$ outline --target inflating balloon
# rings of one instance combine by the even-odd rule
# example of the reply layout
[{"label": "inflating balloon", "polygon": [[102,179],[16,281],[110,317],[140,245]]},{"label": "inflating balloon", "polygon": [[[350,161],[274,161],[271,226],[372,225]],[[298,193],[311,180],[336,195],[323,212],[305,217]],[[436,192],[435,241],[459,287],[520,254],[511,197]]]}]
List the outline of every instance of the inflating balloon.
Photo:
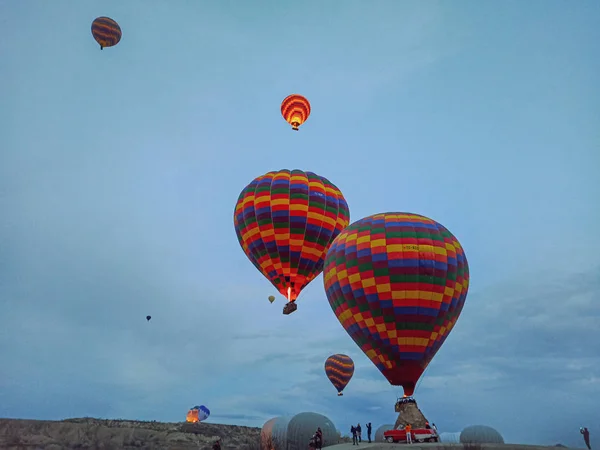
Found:
[{"label": "inflating balloon", "polygon": [[195,406],[191,408],[188,412],[186,416],[186,421],[193,423],[200,422],[207,419],[210,415],[210,412],[206,406],[203,405],[199,406]]},{"label": "inflating balloon", "polygon": [[101,50],[106,47],[112,47],[119,43],[122,36],[122,32],[120,27],[117,22],[110,18],[106,17],[98,17],[92,22],[91,31],[94,38],[100,46]]},{"label": "inflating balloon", "polygon": [[453,328],[463,308],[469,285],[469,269],[464,251],[457,239],[442,225],[426,217],[409,213],[386,213],[373,215],[357,221],[341,232],[331,245],[326,257],[324,272],[324,285],[331,308],[346,331],[392,385],[404,387],[405,396],[413,395],[416,383]]},{"label": "inflating balloon", "polygon": [[269,302],[272,303],[275,301],[275,297],[272,295],[268,297]]},{"label": "inflating balloon", "polygon": [[338,396],[343,396],[342,392],[353,376],[354,370],[354,362],[349,356],[342,354],[335,354],[327,358],[324,366],[326,374],[329,379],[338,392]]},{"label": "inflating balloon", "polygon": [[291,125],[293,130],[298,131],[299,127],[308,119],[311,109],[309,101],[303,96],[296,94],[292,94],[285,98],[281,104],[281,113],[284,119]]},{"label": "inflating balloon", "polygon": [[295,301],[302,290],[316,277],[322,272],[325,255],[332,241],[349,224],[349,213],[348,206],[340,190],[328,180],[311,172],[282,170],[277,172],[270,172],[255,179],[241,191],[234,212],[234,226],[238,240],[247,257],[253,264],[289,302],[284,309],[284,314],[295,310]]}]

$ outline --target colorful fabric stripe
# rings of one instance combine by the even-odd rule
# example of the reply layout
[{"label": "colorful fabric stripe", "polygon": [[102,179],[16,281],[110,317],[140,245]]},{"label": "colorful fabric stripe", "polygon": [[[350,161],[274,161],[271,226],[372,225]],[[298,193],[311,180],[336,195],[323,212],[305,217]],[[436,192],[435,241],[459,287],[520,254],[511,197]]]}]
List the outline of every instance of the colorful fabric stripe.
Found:
[{"label": "colorful fabric stripe", "polygon": [[304,172],[300,170],[281,170],[277,172],[270,172],[255,179],[240,193],[234,212],[234,226],[238,240],[244,252],[257,269],[287,298],[290,287],[290,300],[294,301],[305,286],[322,272],[326,251],[333,240],[349,222],[349,213],[348,206],[340,190],[327,179],[311,172]]},{"label": "colorful fabric stripe", "polygon": [[333,242],[326,256],[324,272],[324,285],[331,308],[346,331],[392,385],[404,386],[405,395],[412,395],[417,381],[454,326],[463,308],[469,285],[469,269],[465,254],[458,240],[442,225],[426,217],[409,213],[374,214],[350,225]]}]

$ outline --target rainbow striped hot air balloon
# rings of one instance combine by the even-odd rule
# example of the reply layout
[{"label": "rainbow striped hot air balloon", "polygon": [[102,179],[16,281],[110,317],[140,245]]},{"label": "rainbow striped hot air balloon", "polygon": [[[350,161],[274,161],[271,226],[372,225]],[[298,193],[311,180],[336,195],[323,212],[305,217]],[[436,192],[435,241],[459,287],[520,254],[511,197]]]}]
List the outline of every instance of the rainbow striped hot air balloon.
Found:
[{"label": "rainbow striped hot air balloon", "polygon": [[369,216],[354,223],[341,232],[332,244],[326,257],[324,272],[324,285],[331,308],[346,331],[392,385],[404,387],[405,396],[412,396],[418,380],[455,325],[466,299],[469,283],[469,269],[464,251],[457,239],[442,225],[424,216],[408,213],[386,213]]},{"label": "rainbow striped hot air balloon", "polygon": [[338,392],[338,396],[343,396],[342,392],[352,378],[354,371],[354,362],[349,356],[342,354],[335,354],[327,358],[324,366],[326,374],[329,379]]},{"label": "rainbow striped hot air balloon", "polygon": [[299,127],[308,119],[311,111],[311,107],[309,101],[304,97],[298,94],[292,94],[284,99],[281,104],[281,113],[284,119],[291,125],[293,130],[298,131]]},{"label": "rainbow striped hot air balloon", "polygon": [[107,17],[98,17],[92,22],[91,31],[94,38],[100,46],[101,50],[106,47],[111,47],[117,45],[121,39],[122,35],[121,28],[115,20]]},{"label": "rainbow striped hot air balloon", "polygon": [[349,223],[349,213],[348,206],[340,190],[327,179],[311,172],[304,172],[300,170],[281,170],[277,172],[270,172],[255,179],[243,189],[238,199],[234,213],[234,226],[238,240],[244,252],[257,269],[291,302],[284,308],[284,314],[288,314],[295,309],[295,301],[302,290],[322,272],[325,255],[332,241]]}]

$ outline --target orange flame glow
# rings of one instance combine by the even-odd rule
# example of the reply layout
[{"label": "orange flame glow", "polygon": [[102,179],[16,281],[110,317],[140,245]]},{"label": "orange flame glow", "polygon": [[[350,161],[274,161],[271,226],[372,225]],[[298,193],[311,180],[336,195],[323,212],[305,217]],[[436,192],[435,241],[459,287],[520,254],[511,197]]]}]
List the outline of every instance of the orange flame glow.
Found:
[{"label": "orange flame glow", "polygon": [[199,411],[196,409],[191,409],[193,410],[189,410],[186,417],[186,422],[193,423],[195,423],[199,421],[198,415]]}]

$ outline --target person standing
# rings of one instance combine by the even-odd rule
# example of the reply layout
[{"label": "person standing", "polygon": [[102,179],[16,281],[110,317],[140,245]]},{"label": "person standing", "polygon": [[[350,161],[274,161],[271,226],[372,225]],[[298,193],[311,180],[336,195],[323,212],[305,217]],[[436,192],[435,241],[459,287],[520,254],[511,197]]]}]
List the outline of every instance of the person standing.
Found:
[{"label": "person standing", "polygon": [[358,445],[357,434],[356,428],[353,424],[351,427],[351,432],[353,441],[353,445]]},{"label": "person standing", "polygon": [[412,427],[410,424],[406,424],[405,428],[406,436],[406,440],[407,444],[412,444],[412,437],[411,433]]},{"label": "person standing", "polygon": [[372,424],[370,422],[366,424],[367,430],[368,442],[371,443],[371,442]]},{"label": "person standing", "polygon": [[589,431],[587,428],[588,427],[582,427],[581,429],[580,427],[580,432],[583,436],[585,443],[588,449],[589,450],[591,450],[590,440]]},{"label": "person standing", "polygon": [[315,435],[316,440],[315,441],[315,448],[319,450],[323,449],[322,448],[323,439],[323,435],[322,431],[320,427],[318,427],[316,432]]},{"label": "person standing", "polygon": [[362,442],[361,435],[361,427],[360,423],[359,423],[356,428],[358,438],[358,442]]}]

